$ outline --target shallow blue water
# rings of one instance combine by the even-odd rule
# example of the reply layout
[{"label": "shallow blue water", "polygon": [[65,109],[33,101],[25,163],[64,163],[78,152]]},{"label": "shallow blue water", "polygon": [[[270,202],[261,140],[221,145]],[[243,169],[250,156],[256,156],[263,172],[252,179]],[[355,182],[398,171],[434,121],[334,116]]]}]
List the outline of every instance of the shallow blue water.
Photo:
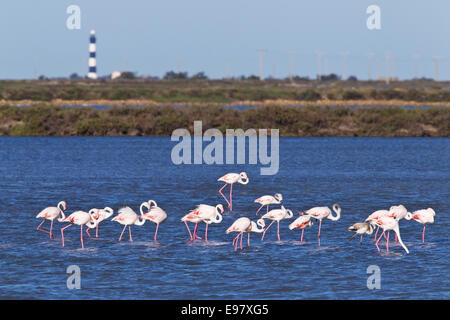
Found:
[{"label": "shallow blue water", "polygon": [[[284,138],[280,140],[280,170],[276,176],[260,176],[258,165],[173,165],[169,158],[174,143],[167,138],[0,138],[0,298],[79,299],[306,299],[450,299],[448,218],[450,210],[450,138]],[[126,233],[122,244],[117,241],[122,228],[117,222],[106,221],[100,224],[100,239],[85,239],[85,249],[80,249],[79,230],[76,226],[66,229],[66,248],[61,248],[59,228],[63,225],[56,222],[56,240],[49,240],[47,234],[34,230],[39,222],[35,217],[40,210],[64,200],[69,204],[66,213],[98,207],[110,206],[116,210],[123,205],[129,205],[137,211],[140,203],[153,198],[169,215],[168,220],[160,226],[159,243],[153,243],[152,238],[155,227],[152,223],[132,227],[134,242],[129,242]],[[317,246],[317,223],[305,231],[306,244],[299,244],[299,233],[288,229],[289,221],[281,221],[281,242],[277,242],[275,229],[269,230],[263,243],[257,233],[251,236],[251,246],[235,252],[231,245],[232,235],[226,235],[224,231],[238,216],[254,217],[257,206],[253,201],[256,197],[277,192],[283,193],[285,206],[295,212],[315,206],[330,206],[337,201],[342,207],[342,218],[338,221],[324,220],[322,227],[322,247]],[[363,220],[370,212],[403,203],[410,211],[430,207],[436,210],[436,223],[427,227],[426,244],[421,243],[422,226],[417,222],[402,220],[400,224],[403,239],[411,252],[407,256],[399,245],[391,244],[391,253],[378,253],[370,237],[365,237],[361,246],[357,238],[349,243],[348,225]],[[223,203],[217,192],[220,186],[216,179],[227,172],[248,171],[249,185],[236,185],[234,189],[234,212],[224,214],[223,222],[209,227],[209,241],[187,242],[187,231],[179,219],[198,203]],[[68,265],[78,265],[81,270],[81,290],[69,290],[66,285]],[[367,267],[375,264],[381,269],[381,290],[367,289]],[[201,237],[204,230],[203,224],[200,228]]]}]

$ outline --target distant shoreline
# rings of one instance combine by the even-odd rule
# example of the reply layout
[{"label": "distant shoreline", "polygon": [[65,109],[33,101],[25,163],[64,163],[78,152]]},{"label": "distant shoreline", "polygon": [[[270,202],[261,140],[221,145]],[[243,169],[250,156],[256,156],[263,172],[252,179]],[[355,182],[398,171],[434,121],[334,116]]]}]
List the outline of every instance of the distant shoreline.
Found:
[{"label": "distant shoreline", "polygon": [[87,80],[51,79],[47,80],[0,80],[0,105],[33,105],[41,103],[81,105],[171,105],[175,104],[192,105],[214,105],[219,106],[235,104],[270,105],[289,105],[352,106],[350,105],[369,106],[389,105],[393,106],[408,105],[450,106],[450,82],[440,82],[425,80],[393,81],[388,84],[382,81],[357,81],[273,80],[262,81],[249,79],[207,80],[188,79],[182,80],[141,79],[127,80],[122,79],[112,80],[105,79]]},{"label": "distant shoreline", "polygon": [[320,107],[308,105],[300,108],[293,108],[288,105],[276,104],[259,105],[258,107],[238,110],[220,105],[186,105],[181,108],[169,107],[174,104],[156,105],[146,105],[138,108],[124,105],[117,105],[104,109],[90,107],[70,108],[45,103],[26,108],[21,108],[14,105],[0,105],[0,136],[170,136],[175,129],[182,128],[188,129],[192,134],[194,121],[202,119],[204,131],[210,128],[217,128],[223,133],[228,129],[279,129],[280,136],[296,137],[450,137],[450,108],[434,106],[427,108],[405,108],[398,106],[352,108],[343,106],[338,108],[328,106]]},{"label": "distant shoreline", "polygon": [[97,106],[123,106],[127,107],[138,106],[166,106],[170,105],[193,106],[214,106],[218,107],[223,106],[244,106],[248,105],[255,106],[269,106],[273,105],[286,106],[321,106],[332,107],[337,106],[348,107],[352,106],[383,107],[400,107],[407,106],[420,107],[424,106],[435,107],[450,107],[450,101],[441,101],[443,102],[429,101],[420,102],[416,101],[397,100],[319,100],[315,101],[293,100],[287,100],[281,99],[257,101],[253,100],[242,100],[227,102],[193,102],[189,101],[167,102],[162,102],[146,99],[135,99],[113,100],[100,99],[86,100],[69,100],[55,99],[50,101],[30,100],[0,100],[0,106],[6,106],[10,105],[21,106],[30,106],[46,104],[48,105],[88,107]]},{"label": "distant shoreline", "polygon": [[184,128],[192,131],[193,121],[202,120],[204,129],[217,128],[223,132],[227,129],[271,128],[280,130],[280,136],[319,137],[344,136],[365,137],[450,137],[450,82],[439,82],[421,79],[406,81],[393,81],[388,84],[381,81],[353,81],[277,80],[233,79],[211,80],[186,79],[182,80],[147,79],[88,80],[51,79],[47,80],[0,81],[0,135],[8,136],[170,136],[175,129]]}]

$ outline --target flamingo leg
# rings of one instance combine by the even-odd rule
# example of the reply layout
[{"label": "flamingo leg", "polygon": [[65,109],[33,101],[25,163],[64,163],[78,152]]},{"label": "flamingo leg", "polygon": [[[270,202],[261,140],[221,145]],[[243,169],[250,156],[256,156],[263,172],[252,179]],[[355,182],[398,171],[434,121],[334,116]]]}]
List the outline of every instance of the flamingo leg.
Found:
[{"label": "flamingo leg", "polygon": [[388,254],[389,252],[389,238],[390,232],[388,232],[387,235],[386,248]]},{"label": "flamingo leg", "polygon": [[159,225],[159,223],[156,224],[156,229],[154,237],[154,241],[157,241],[157,236]]},{"label": "flamingo leg", "polygon": [[270,204],[268,204],[267,207],[267,214],[269,212],[269,208]]},{"label": "flamingo leg", "polygon": [[237,242],[240,234],[239,234],[234,238],[232,243],[235,250],[237,250]]},{"label": "flamingo leg", "polygon": [[44,230],[39,227],[43,226],[41,225],[45,223],[45,217],[40,224],[38,226],[36,230],[40,231],[49,232],[46,230]]},{"label": "flamingo leg", "polygon": [[46,220],[47,219],[43,219],[43,220],[39,225],[36,230],[44,232],[49,234],[51,238],[51,234],[50,231],[48,231],[44,229],[41,228],[41,227],[44,223]]},{"label": "flamingo leg", "polygon": [[195,240],[197,236],[196,233],[197,233],[198,223],[196,223],[193,231],[193,239]]},{"label": "flamingo leg", "polygon": [[380,248],[379,248],[378,244],[382,237],[385,233],[384,229],[383,232],[378,239],[375,244],[376,244],[376,246],[379,252],[380,252]]},{"label": "flamingo leg", "polygon": [[272,225],[275,221],[272,221],[269,225],[263,232],[263,234],[261,240],[263,240],[266,232]]},{"label": "flamingo leg", "polygon": [[277,221],[277,233],[278,241],[280,241],[279,225],[279,221]]},{"label": "flamingo leg", "polygon": [[189,227],[188,226],[187,221],[184,221],[185,224],[190,236],[190,240],[193,240],[193,237]]},{"label": "flamingo leg", "polygon": [[385,237],[386,241],[389,242],[390,230],[387,232],[387,237]]},{"label": "flamingo leg", "polygon": [[70,224],[65,227],[61,228],[61,233],[62,243],[62,247],[64,247],[64,236],[63,231],[67,228],[73,225],[71,224]]},{"label": "flamingo leg", "polygon": [[90,237],[89,228],[87,228],[86,231],[86,233],[90,239]]},{"label": "flamingo leg", "polygon": [[130,241],[133,242],[131,230],[131,225],[129,225],[129,231]]},{"label": "flamingo leg", "polygon": [[197,235],[198,223],[196,223],[193,234],[193,240],[198,239],[202,239],[198,236]]},{"label": "flamingo leg", "polygon": [[52,232],[53,224],[54,220],[51,220],[50,233],[49,234],[50,240],[52,237],[52,235],[54,239],[55,237],[55,236]]},{"label": "flamingo leg", "polygon": [[207,237],[208,225],[209,224],[206,224],[205,233],[205,241],[208,241]]},{"label": "flamingo leg", "polygon": [[395,235],[395,242],[398,243],[398,236],[396,232]]},{"label": "flamingo leg", "polygon": [[256,214],[257,216],[259,212],[263,207],[264,205],[262,204],[256,212]]},{"label": "flamingo leg", "polygon": [[80,237],[82,248],[84,249],[83,233],[83,225],[80,225]]},{"label": "flamingo leg", "polygon": [[241,251],[243,249],[242,240],[243,236],[243,232],[241,232],[240,235],[241,236],[240,239],[240,245]]},{"label": "flamingo leg", "polygon": [[377,234],[379,230],[379,226],[378,225],[374,236],[374,240],[378,239],[377,238]]},{"label": "flamingo leg", "polygon": [[250,232],[248,232],[248,240],[247,245],[250,246]]},{"label": "flamingo leg", "polygon": [[361,233],[360,241],[360,245],[362,245],[362,239],[363,235]]},{"label": "flamingo leg", "polygon": [[98,238],[98,231],[99,227],[97,223],[96,230],[96,238]]},{"label": "flamingo leg", "polygon": [[219,192],[225,200],[227,202],[228,206],[229,207],[230,207],[230,203],[223,193],[222,194],[222,190],[229,184],[226,183],[219,191]]},{"label": "flamingo leg", "polygon": [[125,225],[121,233],[119,239],[119,243],[121,240],[126,227],[126,225]]},{"label": "flamingo leg", "polygon": [[318,220],[321,221],[319,223],[318,238],[318,244],[320,248],[320,238],[321,226],[322,220]]},{"label": "flamingo leg", "polygon": [[423,225],[422,239],[422,243],[424,243],[425,238],[425,234],[426,224]]},{"label": "flamingo leg", "polygon": [[237,237],[238,236],[234,237],[232,242],[233,248],[235,245],[235,241]]},{"label": "flamingo leg", "polygon": [[302,229],[301,235],[301,239],[300,240],[302,244],[303,242],[304,229]]},{"label": "flamingo leg", "polygon": [[233,184],[230,184],[230,204],[229,202],[230,213],[232,210],[232,194]]}]

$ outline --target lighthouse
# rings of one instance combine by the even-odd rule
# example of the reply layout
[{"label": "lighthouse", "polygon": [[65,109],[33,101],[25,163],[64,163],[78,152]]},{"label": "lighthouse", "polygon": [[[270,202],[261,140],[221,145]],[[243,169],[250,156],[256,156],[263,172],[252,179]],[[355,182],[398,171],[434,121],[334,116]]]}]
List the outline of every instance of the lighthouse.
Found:
[{"label": "lighthouse", "polygon": [[88,63],[89,67],[88,78],[91,79],[97,79],[96,60],[96,41],[95,30],[91,30],[90,34],[89,53],[89,58]]}]

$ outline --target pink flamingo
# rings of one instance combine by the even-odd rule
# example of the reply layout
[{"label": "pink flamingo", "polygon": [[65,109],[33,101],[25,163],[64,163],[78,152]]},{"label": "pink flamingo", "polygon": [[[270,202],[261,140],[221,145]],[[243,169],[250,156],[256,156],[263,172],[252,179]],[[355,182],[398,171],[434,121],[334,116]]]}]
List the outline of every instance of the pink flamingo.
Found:
[{"label": "pink flamingo", "polygon": [[[66,218],[64,214],[64,210],[66,210],[66,202],[64,201],[60,201],[56,207],[48,207],[42,210],[36,217],[37,218],[43,218],[42,222],[39,225],[36,230],[44,232],[49,234],[49,238],[55,238],[55,236],[52,232],[53,224],[55,218],[56,220],[56,217],[59,222],[63,222],[65,218]],[[50,220],[51,222],[50,231],[40,228],[44,224],[45,220]]]},{"label": "pink flamingo", "polygon": [[119,238],[119,243],[121,240],[126,227],[128,226],[129,232],[129,238],[131,242],[133,241],[132,236],[131,229],[131,225],[134,225],[141,226],[145,223],[146,219],[143,219],[142,216],[138,216],[130,207],[127,206],[120,209],[119,208],[118,215],[114,217],[113,217],[112,221],[116,221],[121,224],[125,226],[124,227]]},{"label": "pink flamingo", "polygon": [[426,224],[429,223],[434,223],[435,211],[431,208],[427,208],[429,209],[423,209],[415,211],[411,214],[409,212],[407,216],[404,217],[408,220],[412,219],[422,224],[423,224],[422,241],[423,244],[425,239],[425,234]]},{"label": "pink flamingo", "polygon": [[280,204],[283,199],[282,195],[279,193],[277,193],[273,196],[269,195],[265,195],[261,197],[260,197],[253,202],[258,203],[261,205],[257,211],[256,210],[256,215],[257,215],[259,211],[264,207],[262,206],[267,206],[267,212],[269,212],[269,208],[270,204]]},{"label": "pink flamingo", "polygon": [[[206,223],[205,238],[206,242],[208,240],[207,237],[208,225],[212,223],[219,223],[222,221],[222,217],[221,213],[224,213],[223,205],[219,204],[214,207],[209,205],[203,204],[199,204],[195,209],[190,211],[188,214],[181,218],[181,221],[185,222],[185,224],[189,232],[191,240],[200,239],[197,235],[197,231],[198,223],[202,221]],[[191,234],[190,230],[187,224],[187,221],[192,222],[196,224],[193,234]]]},{"label": "pink flamingo", "polygon": [[[259,219],[256,223],[245,217],[241,217],[234,221],[232,225],[226,230],[226,234],[233,232],[238,232],[238,235],[234,238],[232,243],[236,251],[238,247],[239,235],[240,237],[240,248],[243,249],[242,242],[243,234],[244,232],[248,234],[247,246],[250,246],[250,232],[261,233],[264,231],[265,223],[263,219]],[[258,228],[259,225],[262,228]]]},{"label": "pink flamingo", "polygon": [[[398,222],[395,218],[387,216],[383,216],[379,218],[375,221],[376,225],[383,229],[383,232],[376,242],[376,246],[379,252],[380,252],[380,248],[379,248],[378,244],[381,239],[382,236],[384,236],[386,231],[388,231],[393,230],[397,235],[399,241],[401,245],[409,255],[409,251],[402,241],[400,234]],[[389,254],[389,232],[386,239],[386,249]]]},{"label": "pink flamingo", "polygon": [[[408,212],[406,208],[402,205],[401,204],[397,206],[392,206],[390,207],[388,216],[392,217],[396,219],[399,221],[407,216]],[[398,242],[398,238],[396,233],[395,236],[395,241]]]},{"label": "pink flamingo", "polygon": [[66,222],[70,222],[70,224],[62,228],[61,229],[62,247],[64,247],[64,230],[75,224],[80,226],[80,235],[81,247],[84,248],[83,233],[83,225],[87,225],[85,226],[92,229],[96,227],[98,223],[98,220],[95,220],[92,215],[87,212],[81,211],[75,211],[70,215],[66,218],[63,220]]},{"label": "pink flamingo", "polygon": [[320,233],[321,229],[322,219],[327,218],[333,221],[336,221],[340,219],[341,213],[341,207],[337,204],[333,204],[332,209],[333,207],[333,211],[337,214],[335,216],[333,215],[331,210],[327,207],[315,207],[305,211],[305,215],[308,215],[315,219],[319,220],[318,241],[319,247],[320,245]]},{"label": "pink flamingo", "polygon": [[[167,218],[167,214],[162,208],[158,207],[157,203],[153,200],[149,200],[148,202],[143,202],[140,207],[141,216],[145,219],[149,220],[156,224],[156,228],[154,236],[154,241],[157,241],[157,236],[160,223],[164,222]],[[148,211],[149,212],[143,213],[143,207],[147,207]]]},{"label": "pink flamingo", "polygon": [[276,220],[277,224],[277,233],[278,241],[280,241],[279,226],[279,222],[284,219],[289,219],[293,217],[293,214],[291,210],[287,209],[283,206],[281,206],[281,209],[274,209],[265,214],[260,218],[265,219],[269,219],[273,221],[269,224],[269,225],[264,231],[261,240],[263,240],[266,232],[272,225]]},{"label": "pink flamingo", "polygon": [[[245,172],[238,173],[229,173],[219,178],[217,181],[225,182],[225,184],[219,191],[219,192],[225,200],[227,203],[230,210],[231,212],[232,210],[232,194],[233,184],[237,182],[244,185],[248,184],[249,180],[248,176],[247,176],[246,172]],[[230,191],[229,196],[230,200],[228,200],[222,192],[222,190],[228,185],[230,185]]]},{"label": "pink flamingo", "polygon": [[[373,225],[377,225],[374,222],[378,219],[384,216],[389,216],[390,212],[387,210],[378,210],[369,215],[365,221],[365,222],[369,223]],[[377,238],[377,234],[379,230],[379,226],[378,225],[374,236],[374,240],[378,239]]]},{"label": "pink flamingo", "polygon": [[208,229],[208,225],[212,223],[221,223],[223,218],[221,214],[222,213],[224,212],[223,206],[220,204],[215,207],[214,207],[207,205],[201,205],[197,208],[199,211],[198,215],[201,220],[206,223],[205,236],[205,241],[208,241],[208,234],[207,236]]},{"label": "pink flamingo", "polygon": [[[192,241],[198,239],[202,239],[198,236],[197,235],[197,231],[198,223],[202,221],[202,219],[196,214],[191,211],[191,212],[182,217],[181,219],[185,224],[190,236],[190,240]],[[187,226],[187,222],[195,223],[194,231],[193,234],[192,234],[188,225]]]},{"label": "pink flamingo", "polygon": [[[114,211],[113,209],[109,207],[105,207],[104,209],[100,209],[94,208],[89,211],[89,215],[90,213],[94,219],[98,221],[96,228],[96,238],[98,238],[98,233],[99,223],[107,219],[113,215]],[[89,237],[90,235],[87,227],[86,232],[87,233]]]},{"label": "pink flamingo", "polygon": [[303,239],[304,231],[306,227],[312,226],[313,222],[312,224],[311,216],[307,215],[302,215],[299,217],[290,224],[289,227],[290,230],[296,229],[300,229],[302,230],[300,239],[301,243],[303,243]]}]

